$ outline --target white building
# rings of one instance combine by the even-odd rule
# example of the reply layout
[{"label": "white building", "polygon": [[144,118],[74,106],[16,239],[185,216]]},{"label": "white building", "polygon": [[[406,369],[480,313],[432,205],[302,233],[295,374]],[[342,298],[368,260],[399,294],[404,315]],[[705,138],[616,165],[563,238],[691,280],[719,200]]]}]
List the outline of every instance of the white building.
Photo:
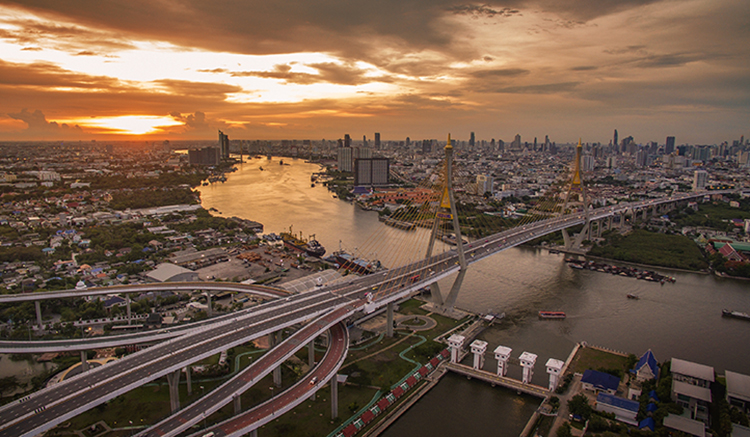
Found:
[{"label": "white building", "polygon": [[694,172],[693,187],[693,191],[699,191],[704,190],[706,186],[708,181],[708,173],[704,170],[697,170]]}]

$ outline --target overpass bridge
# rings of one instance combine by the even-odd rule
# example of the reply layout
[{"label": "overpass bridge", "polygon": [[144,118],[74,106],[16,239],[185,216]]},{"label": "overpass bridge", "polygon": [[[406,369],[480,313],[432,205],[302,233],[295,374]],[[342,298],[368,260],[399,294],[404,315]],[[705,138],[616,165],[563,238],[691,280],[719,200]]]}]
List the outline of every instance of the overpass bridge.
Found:
[{"label": "overpass bridge", "polygon": [[[579,241],[595,229],[601,231],[605,220],[618,216],[658,213],[673,204],[703,196],[707,193],[694,193],[591,209],[584,203],[583,211],[555,216],[506,230],[463,245],[452,192],[449,142],[446,148],[447,176],[444,196],[440,203],[442,217],[452,220],[458,243],[457,248],[431,256],[432,245],[424,259],[353,280],[348,283],[322,287],[305,294],[285,297],[236,313],[212,320],[196,328],[181,331],[172,338],[140,351],[114,363],[81,374],[59,384],[32,394],[0,408],[0,436],[31,436],[48,429],[80,413],[152,380],[167,375],[171,386],[175,387],[181,369],[189,364],[264,335],[274,334],[282,329],[322,317],[327,323],[310,323],[300,331],[305,339],[323,332],[335,323],[357,312],[370,313],[386,305],[392,318],[392,303],[405,298],[426,286],[431,286],[434,295],[439,280],[458,273],[458,277],[443,307],[452,308],[468,265],[507,249],[548,234],[583,225],[583,230],[575,239]],[[166,419],[153,429],[157,436],[182,427],[177,422],[195,420],[197,407]],[[265,364],[247,371],[259,375],[278,365],[294,343],[290,340],[276,352],[273,348]],[[192,284],[155,284],[146,286],[207,290],[228,290],[240,284],[199,282]],[[248,385],[234,380],[232,384],[216,392],[215,396],[226,400]],[[13,298],[34,301],[38,304],[40,296],[81,296],[81,292],[67,290],[62,292],[35,293],[30,297]],[[129,286],[93,290],[98,294],[137,292]],[[262,422],[266,410],[251,423],[232,428],[252,430],[252,423]],[[124,341],[147,337],[140,333]],[[436,233],[439,221],[435,220],[432,238]],[[38,344],[29,346],[26,350],[44,347]],[[178,402],[173,401],[173,410],[179,410]],[[272,294],[278,290],[255,290]],[[57,343],[51,347],[66,347],[64,343]],[[160,333],[165,336],[172,335],[171,331]],[[234,432],[228,428],[221,433]],[[251,377],[249,384],[258,379]]]}]

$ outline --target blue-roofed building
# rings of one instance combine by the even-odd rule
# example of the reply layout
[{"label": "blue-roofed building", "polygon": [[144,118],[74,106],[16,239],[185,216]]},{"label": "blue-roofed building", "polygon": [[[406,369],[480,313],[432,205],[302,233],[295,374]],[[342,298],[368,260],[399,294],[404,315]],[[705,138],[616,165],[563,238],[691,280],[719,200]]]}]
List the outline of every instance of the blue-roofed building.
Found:
[{"label": "blue-roofed building", "polygon": [[605,392],[614,395],[617,391],[621,379],[610,374],[589,369],[585,371],[581,379],[583,389],[595,392]]},{"label": "blue-roofed building", "polygon": [[640,406],[639,402],[622,398],[606,393],[600,392],[597,397],[596,404],[596,411],[605,412],[614,414],[617,420],[633,426],[638,425],[636,418]]},{"label": "blue-roofed building", "polygon": [[657,360],[650,349],[641,356],[633,371],[635,374],[638,381],[646,381],[652,379],[658,379],[659,373],[659,368]]},{"label": "blue-roofed building", "polygon": [[655,428],[655,420],[651,417],[647,417],[647,418],[642,420],[638,425],[638,428],[641,429],[647,428],[654,432]]}]

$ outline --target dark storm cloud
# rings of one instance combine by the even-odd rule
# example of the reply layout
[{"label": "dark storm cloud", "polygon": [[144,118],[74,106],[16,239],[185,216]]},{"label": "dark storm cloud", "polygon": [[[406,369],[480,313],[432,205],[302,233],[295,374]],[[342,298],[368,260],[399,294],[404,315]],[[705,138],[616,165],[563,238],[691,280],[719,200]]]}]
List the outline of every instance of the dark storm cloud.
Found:
[{"label": "dark storm cloud", "polygon": [[65,123],[59,124],[53,121],[51,122],[47,121],[46,116],[38,109],[33,112],[29,112],[25,107],[21,112],[15,113],[8,113],[7,115],[11,118],[25,122],[27,126],[25,133],[30,135],[47,134],[76,133],[74,134],[82,133],[82,129],[77,125],[71,127]]},{"label": "dark storm cloud", "polygon": [[[556,12],[567,20],[578,22],[630,8],[648,4],[651,0],[544,0],[531,3],[524,0],[490,1],[477,4],[453,0],[409,0],[352,1],[326,0],[312,2],[308,0],[291,0],[280,2],[263,0],[207,2],[203,0],[168,1],[134,0],[124,2],[117,0],[9,0],[22,8],[51,18],[62,17],[80,24],[107,29],[129,38],[156,39],[187,47],[250,54],[267,54],[305,52],[326,52],[346,58],[364,59],[383,64],[387,62],[380,53],[385,46],[402,54],[428,49],[453,52],[456,57],[474,56],[463,48],[451,47],[458,29],[442,27],[440,23],[444,14],[461,14],[489,18],[504,18],[521,13],[528,7]],[[43,26],[35,24],[36,31],[59,36],[64,40],[80,36],[81,29],[74,26]],[[110,44],[114,47],[128,42],[100,38],[100,45]],[[34,32],[15,36],[28,44],[34,39]]]},{"label": "dark storm cloud", "polygon": [[92,49],[103,52],[132,49],[136,48],[131,43],[110,32],[93,30],[73,25],[62,25],[34,20],[6,20],[5,24],[16,27],[16,29],[0,29],[0,38],[19,45],[32,44],[36,47],[40,46],[73,53],[88,52]]},{"label": "dark storm cloud", "polygon": [[104,76],[94,76],[70,71],[53,64],[44,62],[38,62],[30,64],[19,64],[7,62],[0,60],[0,84],[5,85],[45,87],[64,87],[89,89],[94,88],[122,88],[123,86],[118,80]]},{"label": "dark storm cloud", "polygon": [[521,76],[529,74],[529,70],[516,68],[511,68],[507,69],[503,69],[481,70],[470,73],[470,76],[477,78],[510,77],[514,77]]},{"label": "dark storm cloud", "polygon": [[564,82],[560,83],[556,83],[532,85],[518,86],[507,87],[494,90],[494,92],[501,93],[524,94],[553,94],[572,91],[582,82]]},{"label": "dark storm cloud", "polygon": [[383,77],[371,77],[365,76],[366,71],[354,66],[348,65],[342,65],[334,63],[313,63],[304,65],[318,70],[318,74],[305,73],[299,72],[292,72],[292,66],[288,64],[279,64],[275,65],[273,71],[243,71],[229,72],[223,69],[206,70],[209,72],[226,72],[235,77],[255,77],[284,80],[287,83],[306,85],[317,83],[329,83],[341,85],[360,85],[377,81],[389,83],[390,79]]}]

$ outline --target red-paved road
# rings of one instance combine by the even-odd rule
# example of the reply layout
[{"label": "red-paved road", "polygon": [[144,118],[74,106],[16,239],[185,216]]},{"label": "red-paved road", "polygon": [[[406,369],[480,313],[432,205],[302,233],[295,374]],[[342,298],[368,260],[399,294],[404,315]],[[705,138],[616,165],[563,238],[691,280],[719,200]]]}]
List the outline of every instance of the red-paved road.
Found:
[{"label": "red-paved road", "polygon": [[[323,359],[307,377],[269,401],[219,424],[191,435],[199,437],[212,432],[216,437],[233,436],[241,436],[261,426],[306,400],[310,395],[334,375],[344,361],[348,347],[348,332],[341,322],[330,327],[331,339],[328,351]],[[310,383],[313,378],[317,378],[315,385]],[[332,314],[325,317],[332,319],[336,318]]]},{"label": "red-paved road", "polygon": [[[341,308],[312,321],[261,357],[254,363],[231,379],[200,399],[184,409],[179,411],[152,427],[138,434],[143,437],[168,436],[174,436],[200,421],[232,401],[233,397],[242,393],[270,373],[298,350],[333,325],[347,317],[357,310],[359,305],[355,303]],[[335,342],[329,349],[326,357],[331,356],[330,349],[334,348],[338,355],[332,355],[333,362],[344,359],[340,356],[346,354],[346,349],[337,348]],[[309,378],[316,376],[322,380],[315,369]],[[318,367],[325,367],[326,359]]]}]

